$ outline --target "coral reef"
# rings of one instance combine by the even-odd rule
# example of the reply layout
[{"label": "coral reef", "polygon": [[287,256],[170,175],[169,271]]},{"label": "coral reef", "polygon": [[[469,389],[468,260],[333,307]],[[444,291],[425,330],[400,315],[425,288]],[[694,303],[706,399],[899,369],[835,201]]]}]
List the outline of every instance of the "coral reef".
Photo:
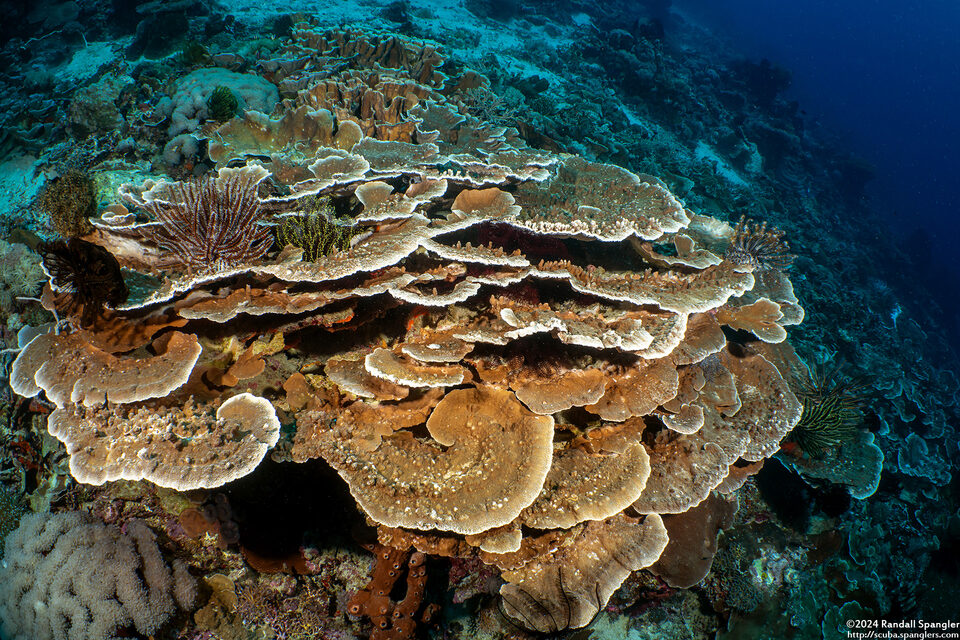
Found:
[{"label": "coral reef", "polygon": [[[43,392],[56,405],[47,429],[67,446],[72,476],[84,483],[143,478],[179,490],[217,486],[249,473],[279,439],[278,405],[298,423],[289,454],[298,463],[321,456],[341,474],[365,514],[385,528],[427,531],[451,542],[462,536],[463,552],[500,568],[508,584],[501,589],[507,615],[533,630],[554,631],[587,625],[630,572],[659,559],[668,539],[660,514],[681,514],[703,501],[739,460],[756,461],[770,456],[800,417],[800,405],[777,368],[747,345],[727,341],[721,329],[722,311],[751,305],[754,288],[778,314],[772,325],[795,324],[803,317],[777,260],[732,261],[720,255],[739,236],[729,225],[688,212],[660,181],[618,167],[531,149],[507,129],[492,127],[460,112],[456,102],[436,94],[429,107],[408,110],[405,121],[438,128],[425,140],[400,141],[374,126],[338,146],[272,155],[270,163],[223,169],[201,182],[148,182],[120,186],[122,200],[151,216],[145,223],[116,208],[96,221],[95,241],[130,271],[162,271],[165,280],[148,297],[120,304],[108,324],[143,338],[153,356],[123,356],[132,345],[104,344],[102,328],[39,337],[25,347],[12,367],[10,384],[22,396]],[[284,249],[272,254],[269,224],[280,224],[301,198],[329,197],[332,210],[348,212],[355,239],[332,256],[313,248],[310,262]],[[252,315],[279,339],[277,348],[240,350],[225,373],[211,342]],[[607,248],[627,239],[681,246],[676,263],[643,268],[643,248],[615,259]],[[397,74],[433,83],[420,53],[390,61]],[[522,250],[542,241],[562,244],[569,259],[537,261]],[[180,318],[180,330],[152,336],[144,320],[157,312]],[[507,225],[518,231],[481,244],[489,224]],[[343,133],[354,120],[336,112],[330,121]],[[340,36],[327,32],[314,46],[325,52]],[[561,550],[542,546],[543,535],[566,540]],[[405,636],[413,612],[397,605]],[[302,24],[294,40],[303,49],[310,30]],[[243,157],[240,138],[221,152]],[[308,75],[300,96],[316,87]],[[323,368],[304,369],[319,356]]]},{"label": "coral reef", "polygon": [[[185,132],[196,132],[201,122],[209,118],[215,120],[226,119],[232,112],[227,115],[225,107],[235,104],[234,111],[248,109],[270,112],[278,99],[277,88],[257,75],[242,74],[215,67],[198,69],[183,77],[178,84],[177,91],[171,96],[159,102],[156,109],[171,120],[166,132],[172,137]],[[219,98],[214,97],[219,90]]]},{"label": "coral reef", "polygon": [[[388,6],[377,16],[337,1],[251,29],[238,18],[262,15],[231,4],[237,19],[199,3],[140,3],[135,11],[116,6],[108,18],[132,56],[183,51],[167,59],[126,61],[112,42],[69,40],[70,11],[40,13],[25,25],[43,39],[5,43],[2,52],[31,51],[35,69],[0,78],[10,95],[0,92],[3,144],[29,155],[4,177],[18,194],[2,228],[44,229],[28,217],[42,208],[63,238],[39,245],[50,284],[35,303],[43,274],[36,256],[20,244],[1,244],[4,365],[14,360],[4,401],[2,477],[33,510],[69,512],[72,525],[124,546],[156,533],[163,552],[205,575],[204,603],[179,637],[415,637],[430,619],[449,638],[599,635],[702,638],[761,629],[779,637],[820,637],[848,615],[883,616],[915,611],[955,491],[957,378],[920,284],[885,267],[903,263],[895,237],[865,243],[873,218],[861,209],[864,168],[824,143],[782,95],[790,76],[775,65],[739,60],[661,3],[559,4],[572,20],[564,25],[538,5],[465,8]],[[376,562],[367,581],[367,559],[290,523],[321,510],[336,492],[376,530]],[[71,183],[55,177],[30,210],[15,205],[68,165],[101,186],[74,203],[53,195]],[[168,588],[159,615],[104,634],[152,634],[175,615]],[[862,390],[807,374],[840,359],[849,362]],[[241,494],[254,485],[278,508],[268,517],[245,508]],[[429,593],[426,568],[448,575],[452,593]],[[20,327],[46,321],[42,307],[57,313],[57,326]],[[892,289],[904,277],[913,302]],[[85,37],[115,37],[92,25]]]}]

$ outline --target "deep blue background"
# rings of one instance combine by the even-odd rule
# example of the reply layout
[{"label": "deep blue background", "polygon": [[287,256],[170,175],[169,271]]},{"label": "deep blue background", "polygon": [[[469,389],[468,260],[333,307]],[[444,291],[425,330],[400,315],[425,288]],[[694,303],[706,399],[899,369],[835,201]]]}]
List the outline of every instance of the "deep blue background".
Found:
[{"label": "deep blue background", "polygon": [[[950,271],[960,276],[960,2],[952,0],[674,0],[674,9],[733,39],[746,55],[755,58],[766,57],[793,72],[793,84],[790,93],[807,113],[841,135],[849,148],[877,166],[876,177],[870,187],[871,207],[885,216],[893,233],[901,236],[904,245],[917,228],[927,232],[920,242],[915,234],[910,246],[920,262],[932,260],[924,269],[928,275]],[[945,304],[955,304],[960,292],[944,280],[940,293]]]}]

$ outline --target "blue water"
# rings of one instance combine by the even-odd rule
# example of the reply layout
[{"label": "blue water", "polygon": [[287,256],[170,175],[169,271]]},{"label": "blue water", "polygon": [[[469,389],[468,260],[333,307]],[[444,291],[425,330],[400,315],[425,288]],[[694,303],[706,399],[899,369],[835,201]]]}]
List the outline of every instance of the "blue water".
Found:
[{"label": "blue water", "polygon": [[768,0],[676,0],[674,9],[711,27],[731,39],[749,58],[765,57],[791,71],[793,80],[789,93],[811,117],[845,138],[844,143],[876,167],[876,176],[868,189],[871,208],[884,216],[892,232],[914,257],[923,275],[936,280],[942,306],[956,318],[960,264],[956,259],[960,236],[960,181],[957,176],[960,129],[960,3],[949,0],[804,0],[800,2],[772,2]]}]

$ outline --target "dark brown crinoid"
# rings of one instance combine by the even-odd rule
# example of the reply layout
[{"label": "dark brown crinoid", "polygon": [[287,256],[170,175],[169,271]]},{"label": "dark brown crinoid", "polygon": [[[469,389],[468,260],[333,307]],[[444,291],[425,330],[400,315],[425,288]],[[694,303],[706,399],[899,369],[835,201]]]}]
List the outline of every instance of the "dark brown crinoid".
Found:
[{"label": "dark brown crinoid", "polygon": [[751,265],[758,270],[766,270],[770,269],[785,270],[790,267],[796,256],[789,252],[789,245],[783,238],[784,232],[775,228],[768,229],[765,221],[759,225],[753,224],[742,215],[736,227],[733,240],[725,253],[725,259],[736,264],[745,265]]},{"label": "dark brown crinoid", "polygon": [[89,219],[97,210],[97,186],[89,171],[78,169],[68,169],[60,176],[47,183],[34,202],[34,206],[46,214],[50,224],[58,235],[66,238],[86,235],[93,230]]},{"label": "dark brown crinoid", "polygon": [[122,277],[119,263],[111,253],[101,246],[75,238],[40,243],[37,250],[41,254],[43,267],[50,279],[51,287],[57,295],[56,307],[66,315],[79,317],[81,326],[90,326],[106,307],[113,307],[125,301],[130,293]]},{"label": "dark brown crinoid", "polygon": [[799,379],[795,385],[797,398],[801,400],[803,407],[800,419],[790,434],[789,439],[796,442],[804,452],[813,457],[820,457],[826,450],[838,447],[855,436],[863,421],[862,405],[864,400],[863,387],[859,382],[842,379],[836,369],[816,369],[805,379]]}]

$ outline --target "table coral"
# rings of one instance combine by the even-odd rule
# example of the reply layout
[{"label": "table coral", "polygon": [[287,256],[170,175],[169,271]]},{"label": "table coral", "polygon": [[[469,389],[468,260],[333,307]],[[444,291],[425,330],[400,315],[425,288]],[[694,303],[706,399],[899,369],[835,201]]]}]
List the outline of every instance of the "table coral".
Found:
[{"label": "table coral", "polygon": [[167,132],[171,137],[186,131],[193,131],[197,129],[201,121],[209,117],[216,118],[211,112],[210,100],[218,89],[225,88],[230,91],[235,103],[242,109],[255,109],[269,112],[278,100],[277,88],[258,75],[237,73],[215,67],[200,69],[192,72],[181,79],[173,96],[161,104],[160,109],[172,120]]},{"label": "table coral", "polygon": [[[153,290],[119,305],[109,324],[128,325],[137,345],[112,352],[94,345],[96,332],[74,330],[38,337],[16,359],[16,389],[25,396],[44,392],[57,405],[48,429],[68,444],[73,476],[85,483],[136,477],[181,490],[216,486],[250,473],[280,438],[280,421],[295,426],[278,455],[299,463],[321,457],[336,470],[363,511],[379,528],[383,554],[398,559],[410,550],[478,559],[502,572],[504,610],[511,619],[533,630],[557,631],[586,625],[630,573],[655,563],[669,542],[662,515],[689,513],[720,487],[731,492],[745,477],[744,467],[772,456],[801,415],[801,405],[764,345],[786,341],[786,328],[804,318],[785,270],[790,265],[779,232],[728,224],[692,212],[657,178],[573,155],[531,149],[512,128],[483,122],[463,108],[459,93],[477,85],[475,76],[446,80],[435,49],[396,38],[316,31],[299,24],[283,58],[261,63],[264,73],[296,97],[196,133],[210,136],[209,157],[222,168],[200,183],[150,180],[120,187],[122,201],[96,220],[92,239],[127,269],[161,278]],[[272,246],[275,227],[315,206],[320,197],[352,236],[331,252]],[[410,633],[406,601],[368,607],[373,592],[363,591],[358,611],[374,619],[398,610],[397,638]],[[404,76],[419,87],[390,88],[364,74]],[[420,560],[408,568],[410,597],[422,594]]]},{"label": "table coral", "polygon": [[145,239],[155,244],[174,266],[186,268],[214,269],[256,259],[263,255],[272,243],[272,237],[268,229],[257,224],[262,214],[257,185],[270,174],[254,165],[238,169],[221,169],[215,178],[207,178],[198,182],[174,183],[159,182],[144,193],[128,194],[128,201],[150,212],[160,224],[145,228]]},{"label": "table coral", "polygon": [[[438,446],[409,437],[394,437],[384,440],[376,450],[369,452],[355,448],[349,434],[334,430],[321,435],[321,454],[348,482],[354,495],[367,513],[382,524],[420,529],[444,529],[466,534],[478,533],[510,523],[539,493],[550,465],[552,450],[553,418],[533,415],[509,391],[481,388],[450,391],[435,408],[426,422],[426,427]],[[494,451],[502,451],[502,456],[490,455]]]}]

